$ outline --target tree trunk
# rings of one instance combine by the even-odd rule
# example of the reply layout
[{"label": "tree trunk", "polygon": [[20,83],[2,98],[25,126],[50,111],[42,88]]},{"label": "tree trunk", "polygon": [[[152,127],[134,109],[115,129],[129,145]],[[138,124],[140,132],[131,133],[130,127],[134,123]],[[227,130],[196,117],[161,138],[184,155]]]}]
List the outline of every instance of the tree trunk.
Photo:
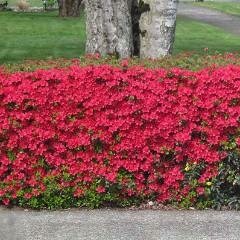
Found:
[{"label": "tree trunk", "polygon": [[[139,24],[140,26],[140,45],[141,43],[140,52],[140,57],[145,58],[153,58],[153,59],[162,57],[172,53],[173,46],[175,35],[176,20],[177,8],[177,0],[144,0],[145,7],[148,6],[148,11],[142,13]],[[142,4],[144,2],[141,0]]]},{"label": "tree trunk", "polygon": [[59,10],[59,16],[62,17],[78,17],[80,13],[80,6],[82,2],[82,0],[58,0]]},{"label": "tree trunk", "polygon": [[126,58],[133,55],[143,57],[158,58],[166,55],[171,54],[173,46],[176,22],[177,4],[177,0],[93,0],[85,0],[85,7],[87,15],[87,22],[86,27],[87,35],[86,52],[91,54],[98,53],[102,56],[108,55],[116,55],[122,58]]},{"label": "tree trunk", "polygon": [[85,6],[87,18],[87,22],[86,27],[87,35],[86,52],[91,54],[98,53],[103,56],[105,56],[109,54],[118,56],[122,58],[127,58],[131,56],[133,51],[132,29],[131,8],[131,0],[85,0]]}]

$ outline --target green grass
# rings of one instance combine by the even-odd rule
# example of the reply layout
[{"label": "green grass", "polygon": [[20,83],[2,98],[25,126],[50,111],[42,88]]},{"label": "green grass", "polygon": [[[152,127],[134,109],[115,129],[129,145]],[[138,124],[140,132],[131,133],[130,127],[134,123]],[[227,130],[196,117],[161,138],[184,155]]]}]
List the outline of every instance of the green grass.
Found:
[{"label": "green grass", "polygon": [[208,8],[216,10],[229,14],[240,16],[240,2],[194,2],[196,3],[191,3],[197,6],[207,7]]},{"label": "green grass", "polygon": [[43,13],[24,13],[0,12],[0,63],[9,62],[14,62],[26,59],[43,59],[51,57],[54,58],[63,57],[70,58],[77,57],[84,53],[85,45],[85,24],[83,18],[74,18],[62,19],[57,16],[57,12]]},{"label": "green grass", "polygon": [[223,30],[214,26],[202,23],[188,19],[182,18],[178,18],[177,25],[176,38],[175,45],[175,49],[174,53],[179,53],[185,51],[191,51],[202,52],[207,47],[211,53],[218,52],[222,53],[227,52],[233,52],[240,51],[240,37],[227,33]]},{"label": "green grass", "polygon": [[[27,59],[38,59],[57,58],[61,57],[68,58],[74,58],[84,54],[86,34],[85,33],[85,28],[84,17],[76,18],[62,19],[57,17],[57,12],[37,13],[26,13],[0,12],[0,64],[18,62]],[[225,32],[218,28],[208,25],[182,18],[179,18],[177,22],[177,29],[175,47],[174,53],[176,54],[185,51],[195,51],[202,54],[204,48],[208,48],[212,52],[231,52],[240,51],[240,37],[234,36]]]}]

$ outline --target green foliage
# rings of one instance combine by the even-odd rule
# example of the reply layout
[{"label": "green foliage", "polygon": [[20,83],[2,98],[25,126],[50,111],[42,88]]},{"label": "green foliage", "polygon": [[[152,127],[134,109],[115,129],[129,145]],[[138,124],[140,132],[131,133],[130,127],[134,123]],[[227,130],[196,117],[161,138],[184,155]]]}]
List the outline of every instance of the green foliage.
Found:
[{"label": "green foliage", "polygon": [[213,207],[217,209],[221,209],[222,207],[226,207],[230,209],[240,210],[240,156],[238,150],[230,152],[229,153],[226,159],[220,164],[219,168],[219,172],[218,176],[214,179],[213,184],[210,189],[210,198],[213,199]]},{"label": "green foliage", "polygon": [[[97,179],[87,190],[83,191],[83,195],[78,197],[74,195],[74,191],[75,187],[61,188],[58,182],[58,177],[49,176],[44,179],[44,185],[46,189],[44,192],[37,196],[29,198],[26,197],[26,194],[31,194],[31,189],[26,189],[18,192],[17,199],[12,202],[13,205],[18,205],[22,207],[27,207],[33,209],[47,209],[51,210],[60,209],[64,209],[76,207],[86,207],[92,209],[102,207],[125,207],[133,205],[138,205],[142,200],[133,196],[128,199],[124,198],[119,195],[120,183],[123,178],[127,178],[131,179],[132,177],[126,172],[120,171],[118,178],[119,182],[112,184],[105,182],[101,179]],[[68,173],[63,174],[63,178],[66,182],[71,180]],[[104,187],[107,191],[100,192],[98,191],[98,187]],[[129,187],[133,187],[133,185],[130,181]],[[84,186],[79,186],[83,189],[85,189]],[[0,189],[5,187],[4,186],[0,186]]]},{"label": "green foliage", "polygon": [[16,159],[16,156],[14,152],[10,150],[7,152],[8,159],[12,162]]},{"label": "green foliage", "polygon": [[198,179],[200,178],[203,171],[205,167],[205,163],[204,162],[200,163],[194,163],[190,164],[188,162],[185,166],[184,171],[185,179],[183,183],[183,187],[188,186],[190,190],[186,196],[180,200],[179,204],[176,204],[182,208],[187,209],[194,207],[198,209],[205,209],[211,206],[211,201],[208,197],[207,191],[207,187],[205,187],[205,190],[203,194],[199,196],[197,188],[202,186],[199,185]]},{"label": "green foliage", "polygon": [[30,189],[26,189],[24,192],[22,191],[18,193],[18,200],[19,206],[32,208],[33,209],[59,209],[63,208],[63,209],[76,206],[77,203],[75,198],[73,196],[73,188],[70,187],[68,188],[61,189],[61,188],[58,183],[57,178],[53,177],[48,177],[44,179],[44,184],[46,188],[46,191],[40,195],[35,197],[33,197],[30,199],[26,198],[24,194],[29,193]]},{"label": "green foliage", "polygon": [[53,8],[57,3],[57,1],[55,0],[46,0],[46,7],[49,8]]},{"label": "green foliage", "polygon": [[5,2],[1,1],[0,2],[0,11],[8,10],[7,9],[8,5],[8,1],[3,1]]}]

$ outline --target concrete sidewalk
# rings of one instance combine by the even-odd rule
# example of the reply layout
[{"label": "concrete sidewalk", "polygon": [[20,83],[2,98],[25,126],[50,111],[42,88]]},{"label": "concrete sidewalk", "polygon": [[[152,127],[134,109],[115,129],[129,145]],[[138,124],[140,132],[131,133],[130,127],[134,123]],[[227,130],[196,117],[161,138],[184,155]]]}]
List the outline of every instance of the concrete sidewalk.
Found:
[{"label": "concrete sidewalk", "polygon": [[0,240],[154,240],[175,239],[189,240],[187,239],[198,240],[212,239],[221,240],[240,240],[240,212],[233,212],[227,211],[223,212],[213,211],[166,211],[136,210],[132,211],[128,210],[95,210],[91,211],[83,210],[55,211],[56,212],[43,211],[39,212],[35,211],[9,210],[0,208]]}]

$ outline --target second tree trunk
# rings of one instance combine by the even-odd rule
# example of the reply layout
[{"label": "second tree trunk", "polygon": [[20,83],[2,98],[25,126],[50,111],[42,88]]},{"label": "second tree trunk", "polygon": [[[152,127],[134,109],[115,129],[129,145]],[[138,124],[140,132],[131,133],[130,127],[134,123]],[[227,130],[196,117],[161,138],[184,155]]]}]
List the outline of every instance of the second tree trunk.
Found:
[{"label": "second tree trunk", "polygon": [[59,16],[62,17],[78,17],[80,13],[80,7],[82,0],[58,0],[59,10]]},{"label": "second tree trunk", "polygon": [[148,5],[148,11],[144,12],[141,16],[140,21],[140,42],[141,40],[140,56],[143,58],[159,58],[167,55],[172,53],[173,46],[175,35],[176,20],[177,6],[177,0],[145,0],[143,4]]}]

